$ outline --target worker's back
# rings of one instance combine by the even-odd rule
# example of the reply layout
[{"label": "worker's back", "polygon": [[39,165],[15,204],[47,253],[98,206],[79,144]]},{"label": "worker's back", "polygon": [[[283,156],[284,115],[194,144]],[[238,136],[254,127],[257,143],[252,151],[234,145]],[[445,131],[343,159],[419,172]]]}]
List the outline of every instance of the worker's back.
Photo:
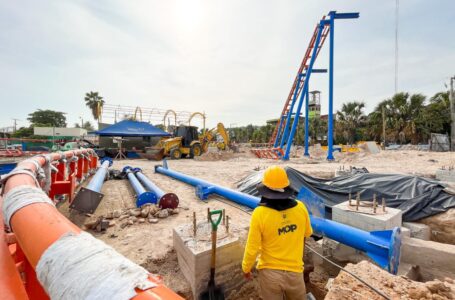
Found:
[{"label": "worker's back", "polygon": [[312,234],[312,230],[307,209],[300,201],[297,201],[297,205],[291,208],[279,211],[265,206],[258,206],[253,213],[253,223],[257,222],[257,226],[261,233],[261,253],[257,268],[260,269],[275,269],[296,272],[303,272],[303,266],[304,237],[308,237]]}]

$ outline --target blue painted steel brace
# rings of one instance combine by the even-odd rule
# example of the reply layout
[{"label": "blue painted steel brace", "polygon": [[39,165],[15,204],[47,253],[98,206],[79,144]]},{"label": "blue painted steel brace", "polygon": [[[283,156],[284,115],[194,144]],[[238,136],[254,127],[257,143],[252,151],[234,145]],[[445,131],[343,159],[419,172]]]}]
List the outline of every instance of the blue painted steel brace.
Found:
[{"label": "blue painted steel brace", "polygon": [[277,147],[280,140],[280,136],[281,130],[285,116],[281,116],[280,123],[278,128],[277,135],[275,139],[273,147],[275,148]]},{"label": "blue painted steel brace", "polygon": [[[310,220],[314,231],[318,233],[364,252],[383,268],[388,269],[389,272],[396,274],[398,267],[400,255],[401,239],[401,235],[400,228],[397,227],[392,230],[378,231],[368,232],[339,223],[321,218],[311,215]],[[261,199],[256,197],[230,189],[187,175],[168,169],[166,160],[162,166],[155,166],[155,172],[166,175],[196,187],[196,195],[201,199],[206,199],[211,194],[217,194],[237,203],[252,208],[256,208]]]},{"label": "blue painted steel brace", "polygon": [[130,183],[136,194],[136,205],[137,207],[141,207],[143,205],[148,203],[155,204],[157,203],[157,197],[153,192],[149,192],[145,190],[145,189],[141,184],[136,177],[134,173],[138,169],[134,169],[130,166],[126,166],[123,168],[123,172],[127,173],[127,176]]},{"label": "blue painted steel brace", "polygon": [[[288,137],[289,130],[289,126],[293,113],[294,106],[297,99],[297,94],[300,87],[301,82],[302,78],[304,75],[303,74],[299,74],[298,76],[298,80],[289,110],[287,116],[283,134],[281,140],[279,148],[283,148],[285,141]],[[279,133],[278,131],[277,139],[278,139],[280,131]]]}]

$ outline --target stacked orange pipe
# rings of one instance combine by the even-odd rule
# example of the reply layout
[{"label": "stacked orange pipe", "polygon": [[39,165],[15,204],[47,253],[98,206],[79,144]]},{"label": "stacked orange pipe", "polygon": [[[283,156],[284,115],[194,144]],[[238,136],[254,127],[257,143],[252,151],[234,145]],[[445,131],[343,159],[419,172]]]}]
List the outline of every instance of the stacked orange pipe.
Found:
[{"label": "stacked orange pipe", "polygon": [[[33,269],[35,269],[42,254],[55,242],[63,235],[70,232],[77,234],[81,232],[80,228],[71,222],[65,217],[54,207],[45,203],[33,203],[18,210],[13,214],[10,223],[19,245]],[[132,299],[183,299],[171,290],[164,286],[159,278],[149,275],[149,280],[157,284],[158,286],[144,291],[136,289],[137,295]],[[28,175],[24,174],[17,174],[10,177],[5,184],[4,189],[4,195],[14,187],[26,185],[36,188],[35,179]],[[59,153],[53,153],[48,156],[51,161],[59,160],[65,158],[69,159],[75,156],[88,155],[95,155],[92,149],[84,149],[82,150],[76,150]],[[18,164],[18,167],[23,167],[35,172],[37,167],[34,163],[25,161]],[[46,160],[42,155],[31,158],[41,166],[46,165]],[[0,299],[7,299],[8,290],[0,289]],[[25,298],[12,298],[15,299],[27,299]]]}]

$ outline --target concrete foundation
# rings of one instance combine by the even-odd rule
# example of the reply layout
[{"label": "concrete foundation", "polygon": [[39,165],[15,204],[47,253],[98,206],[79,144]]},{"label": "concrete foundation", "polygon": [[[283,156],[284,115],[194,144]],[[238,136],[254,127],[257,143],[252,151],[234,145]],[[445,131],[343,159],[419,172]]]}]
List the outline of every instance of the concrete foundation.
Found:
[{"label": "concrete foundation", "polygon": [[[373,207],[363,207],[359,208],[359,212],[355,211],[355,206],[349,206],[349,202],[347,201],[334,206],[332,207],[332,220],[338,222],[358,228],[366,231],[383,230],[393,229],[395,227],[401,227],[402,221],[402,214],[401,210],[387,207],[384,213],[380,205],[377,209],[377,213],[373,214]],[[355,205],[355,199],[351,202]]]},{"label": "concrete foundation", "polygon": [[429,226],[421,223],[409,222],[403,222],[402,226],[409,229],[410,231],[410,237],[411,237],[424,240],[430,240],[431,238],[431,230]]},{"label": "concrete foundation", "polygon": [[436,171],[436,179],[447,182],[455,182],[455,169],[449,170],[444,169],[440,169]]},{"label": "concrete foundation", "polygon": [[[173,229],[173,244],[177,253],[179,265],[185,277],[191,286],[194,299],[198,299],[201,292],[207,288],[210,271],[211,247],[211,228],[209,222],[201,222],[197,224],[197,233],[194,237],[193,230],[193,224],[184,224]],[[217,285],[222,285],[227,296],[230,291],[237,290],[246,282],[243,278],[241,267],[241,262],[243,257],[244,247],[243,242],[246,238],[247,230],[230,225],[228,234],[224,226],[219,226],[218,231],[216,258],[216,271],[215,281]]]},{"label": "concrete foundation", "polygon": [[[384,213],[380,205],[377,209],[377,214],[373,214],[372,207],[360,207],[359,212],[355,211],[355,207],[349,206],[349,202],[347,201],[337,205],[332,208],[332,220],[341,223],[367,231],[386,230],[401,226],[402,220],[402,214],[400,210],[387,207]],[[323,246],[324,254],[327,255],[340,262],[359,262],[362,260],[370,260],[367,256],[361,252],[355,249],[328,238],[323,237]],[[355,200],[351,201],[354,205]]]},{"label": "concrete foundation", "polygon": [[447,277],[453,278],[455,273],[455,245],[444,244],[431,241],[426,241],[414,238],[404,238],[402,241],[402,252],[400,264],[403,263],[418,267],[423,280],[426,281],[436,279],[443,279]]}]

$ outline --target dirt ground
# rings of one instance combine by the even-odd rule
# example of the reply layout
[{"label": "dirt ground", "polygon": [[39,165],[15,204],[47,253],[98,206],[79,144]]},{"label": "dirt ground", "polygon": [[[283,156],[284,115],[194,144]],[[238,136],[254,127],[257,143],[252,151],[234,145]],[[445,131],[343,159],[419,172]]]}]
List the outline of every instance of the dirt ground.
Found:
[{"label": "dirt ground", "polygon": [[[164,191],[177,193],[180,201],[179,213],[159,220],[155,225],[149,222],[139,223],[122,228],[118,221],[104,233],[90,232],[133,261],[145,267],[150,271],[161,275],[168,286],[186,298],[190,298],[189,287],[179,269],[175,253],[172,246],[172,230],[175,226],[192,221],[193,212],[196,212],[198,219],[206,219],[207,209],[225,209],[231,221],[240,226],[248,226],[250,215],[222,199],[211,196],[208,202],[201,201],[195,195],[193,187],[154,172],[154,166],[162,163],[143,159],[114,161],[113,168],[121,170],[125,166],[140,167],[145,175]],[[435,171],[442,166],[455,166],[455,154],[417,151],[386,151],[376,154],[372,154],[364,152],[352,154],[335,154],[335,162],[326,162],[324,153],[314,151],[311,158],[292,158],[288,162],[258,159],[246,149],[243,153],[213,154],[196,159],[169,160],[167,165],[174,170],[234,189],[237,182],[255,169],[261,169],[273,164],[289,166],[313,176],[326,178],[333,177],[336,170],[344,166],[366,167],[370,172],[381,173],[389,173],[416,174],[434,178]],[[109,180],[103,185],[102,192],[105,196],[94,214],[98,216],[107,214],[117,210],[124,210],[135,207],[134,193],[127,180]],[[233,299],[257,299],[255,282],[251,282],[243,287]],[[77,226],[82,226],[87,219],[87,216],[68,211],[68,206],[65,202],[60,208],[61,212],[71,219]],[[321,281],[318,286],[324,285],[326,280],[323,274],[312,275],[313,279]]]},{"label": "dirt ground", "polygon": [[[436,299],[440,300],[447,299],[455,299],[455,285],[453,279],[448,278],[442,282],[438,280],[425,282],[425,283],[413,281],[402,276],[395,276],[366,261],[363,261],[357,264],[348,264],[345,269],[350,271],[387,296],[391,299],[399,299],[401,300],[414,299],[424,300],[429,299]],[[356,279],[344,272],[342,272],[332,281],[329,293],[326,296],[325,300],[352,300],[382,300],[384,298]]]}]

